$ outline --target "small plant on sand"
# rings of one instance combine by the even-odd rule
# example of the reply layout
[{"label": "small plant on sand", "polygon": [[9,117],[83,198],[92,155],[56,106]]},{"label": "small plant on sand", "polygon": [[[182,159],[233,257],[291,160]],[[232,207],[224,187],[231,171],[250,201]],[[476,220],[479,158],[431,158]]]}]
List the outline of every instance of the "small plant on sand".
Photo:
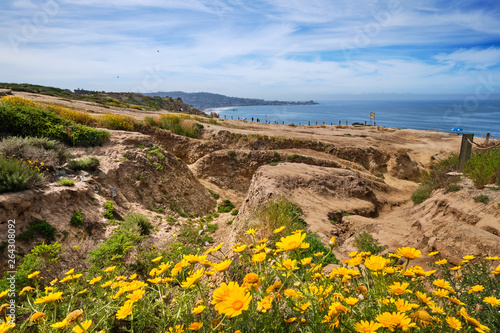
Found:
[{"label": "small plant on sand", "polygon": [[377,254],[383,251],[388,247],[387,245],[381,246],[379,245],[378,240],[374,238],[371,234],[365,231],[359,234],[355,237],[354,244],[359,250],[365,252],[369,252],[373,254]]},{"label": "small plant on sand", "polygon": [[478,203],[482,203],[485,204],[489,203],[490,199],[488,195],[480,194],[482,195],[480,195],[473,197],[473,200]]},{"label": "small plant on sand", "polygon": [[234,207],[234,205],[231,201],[226,199],[227,200],[223,200],[218,206],[218,207],[217,211],[220,213],[224,213],[231,212]]},{"label": "small plant on sand", "polygon": [[73,211],[73,212],[70,222],[70,225],[75,227],[79,227],[83,226],[84,222],[84,217],[82,212],[81,209]]},{"label": "small plant on sand", "polygon": [[94,157],[86,157],[79,160],[73,160],[69,161],[68,166],[71,169],[76,171],[80,170],[91,171],[95,171],[98,167],[100,163],[100,161],[97,157],[93,156]]},{"label": "small plant on sand", "polygon": [[114,206],[113,201],[107,201],[104,206],[104,211],[103,216],[107,218],[108,219],[112,219],[114,214]]},{"label": "small plant on sand", "polygon": [[65,177],[63,178],[59,181],[61,185],[66,186],[74,186],[74,181],[69,178]]}]

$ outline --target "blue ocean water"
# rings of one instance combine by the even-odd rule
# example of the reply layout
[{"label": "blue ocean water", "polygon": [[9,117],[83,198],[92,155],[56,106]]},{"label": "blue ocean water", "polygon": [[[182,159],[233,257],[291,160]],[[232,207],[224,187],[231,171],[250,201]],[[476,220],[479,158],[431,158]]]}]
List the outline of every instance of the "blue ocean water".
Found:
[{"label": "blue ocean water", "polygon": [[[221,118],[245,119],[263,122],[267,121],[271,123],[304,125],[311,124],[339,124],[339,120],[343,124],[357,122],[370,124],[370,120],[379,126],[398,128],[408,128],[422,130],[436,130],[449,133],[455,127],[463,128],[463,133],[473,133],[477,136],[484,137],[489,132],[493,138],[500,139],[500,100],[480,101],[474,104],[462,100],[441,101],[323,101],[316,105],[268,106],[250,106],[223,108],[212,110],[218,113]],[[374,112],[374,119],[370,119],[370,113]]]}]

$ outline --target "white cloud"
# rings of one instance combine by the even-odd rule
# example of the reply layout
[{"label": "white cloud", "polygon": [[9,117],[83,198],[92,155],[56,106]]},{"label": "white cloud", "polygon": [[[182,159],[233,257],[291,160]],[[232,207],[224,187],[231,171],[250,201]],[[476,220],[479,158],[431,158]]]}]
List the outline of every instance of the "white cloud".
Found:
[{"label": "white cloud", "polygon": [[475,69],[484,70],[492,66],[496,65],[500,63],[500,48],[490,47],[491,48],[483,49],[476,48],[466,49],[462,48],[454,52],[447,54],[439,54],[435,56],[435,59],[443,63],[448,64],[452,66],[460,67],[466,69]]}]

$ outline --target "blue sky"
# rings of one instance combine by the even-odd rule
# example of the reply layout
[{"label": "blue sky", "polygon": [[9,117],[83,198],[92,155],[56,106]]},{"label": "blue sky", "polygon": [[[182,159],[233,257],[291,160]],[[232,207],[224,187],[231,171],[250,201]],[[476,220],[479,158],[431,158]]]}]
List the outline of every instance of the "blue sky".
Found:
[{"label": "blue sky", "polygon": [[3,0],[0,5],[0,82],[34,83],[71,89],[82,88],[93,90],[146,92],[180,90],[190,92],[204,91],[242,97],[296,100],[324,100],[340,95],[355,98],[364,94],[474,94],[480,85],[487,81],[489,92],[500,93],[500,4],[497,0],[488,1],[330,0],[110,0]]}]

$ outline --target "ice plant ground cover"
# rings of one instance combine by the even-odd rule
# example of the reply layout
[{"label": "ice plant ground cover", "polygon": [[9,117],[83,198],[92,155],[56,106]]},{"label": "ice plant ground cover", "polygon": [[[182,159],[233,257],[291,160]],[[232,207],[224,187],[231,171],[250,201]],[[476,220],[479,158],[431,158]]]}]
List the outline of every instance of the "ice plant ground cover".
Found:
[{"label": "ice plant ground cover", "polygon": [[[249,229],[246,244],[234,244],[232,253],[224,253],[222,244],[195,255],[185,255],[180,262],[168,262],[161,256],[151,259],[149,277],[141,281],[136,274],[129,275],[120,265],[107,267],[96,274],[69,270],[53,281],[43,281],[38,271],[28,275],[31,284],[18,292],[16,327],[9,327],[5,321],[0,328],[1,332],[175,332],[412,332],[493,332],[500,327],[500,267],[497,257],[476,258],[472,256],[465,256],[459,266],[450,266],[448,262],[434,259],[435,252],[429,254],[430,265],[437,268],[429,271],[411,264],[412,260],[423,255],[419,250],[402,246],[397,252],[379,256],[364,252],[354,252],[342,264],[325,271],[322,261],[332,255],[331,252],[315,254],[320,263],[314,264],[311,257],[304,257],[303,253],[309,246],[304,240],[304,232],[298,229],[274,244],[266,239],[255,239],[255,229]],[[0,300],[6,296],[7,290],[0,293]],[[279,234],[284,228],[279,228],[274,231]],[[335,246],[335,240],[331,239],[330,246]]]}]

